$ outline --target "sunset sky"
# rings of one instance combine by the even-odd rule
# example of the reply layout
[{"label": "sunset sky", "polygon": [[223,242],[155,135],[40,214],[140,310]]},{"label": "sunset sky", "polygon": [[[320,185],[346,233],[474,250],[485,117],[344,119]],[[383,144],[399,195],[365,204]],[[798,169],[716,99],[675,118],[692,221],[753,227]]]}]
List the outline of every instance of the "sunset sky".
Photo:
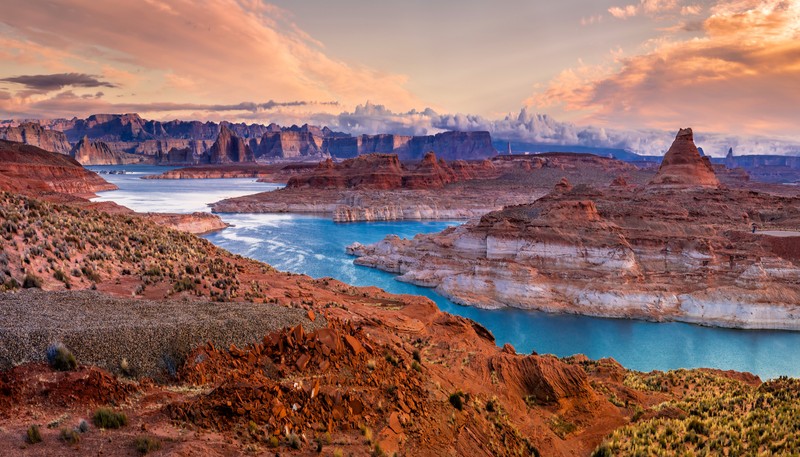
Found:
[{"label": "sunset sky", "polygon": [[0,118],[84,116],[102,112],[137,112],[150,119],[187,119],[290,123],[325,123],[359,133],[390,129],[419,134],[449,128],[485,128],[513,139],[567,143],[629,144],[648,140],[646,136],[634,138],[620,132],[662,132],[690,126],[734,143],[744,135],[774,146],[800,142],[800,0],[687,1],[683,0],[440,1],[278,0],[269,3],[256,0],[164,1],[1,0],[0,35]]}]

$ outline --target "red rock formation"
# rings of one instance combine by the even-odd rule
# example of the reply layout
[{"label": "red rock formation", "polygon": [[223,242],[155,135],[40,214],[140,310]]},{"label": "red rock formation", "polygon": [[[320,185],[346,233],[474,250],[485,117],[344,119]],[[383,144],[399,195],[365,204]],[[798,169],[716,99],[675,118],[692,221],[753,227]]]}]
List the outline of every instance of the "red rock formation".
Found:
[{"label": "red rock formation", "polygon": [[[433,152],[428,152],[419,164],[401,164],[396,154],[369,154],[350,159],[338,164],[329,159],[320,163],[316,170],[307,175],[290,178],[286,188],[300,188],[304,187],[334,189],[369,189],[380,190],[403,189],[439,189],[450,183],[475,178],[470,165],[463,161],[457,165],[457,173],[443,160],[438,160]],[[477,168],[485,166],[481,163]]]},{"label": "red rock formation", "polygon": [[15,142],[19,142],[38,147],[45,150],[65,154],[70,154],[71,146],[65,134],[56,130],[46,129],[37,123],[29,122],[25,122],[16,127],[0,128],[0,139]]},{"label": "red rock formation", "polygon": [[[390,236],[371,246],[352,245],[347,251],[360,257],[355,262],[399,274],[402,281],[432,287],[461,304],[492,308],[506,306],[601,316],[683,321],[721,326],[751,328],[800,329],[800,232],[800,199],[745,190],[695,187],[678,189],[654,187],[647,192],[632,192],[626,188],[608,187],[601,190],[581,184],[568,191],[555,191],[531,204],[511,206],[435,235],[420,235],[409,241]],[[758,230],[753,234],[752,223],[756,223]]]},{"label": "red rock formation", "polygon": [[143,163],[147,161],[147,157],[137,156],[121,152],[114,151],[105,143],[101,141],[91,141],[85,136],[70,150],[70,156],[83,165],[117,165]]},{"label": "red rock formation", "polygon": [[209,159],[210,163],[215,164],[250,162],[255,160],[254,155],[247,142],[233,133],[226,124],[222,124],[217,139],[209,151]]},{"label": "red rock formation", "polygon": [[51,152],[32,146],[0,140],[0,190],[22,192],[41,192],[52,191],[75,194],[92,194],[99,191],[113,190],[117,187],[107,182],[96,174],[85,169],[76,161],[68,156],[62,154]]},{"label": "red rock formation", "polygon": [[257,157],[278,158],[293,158],[313,156],[319,157],[326,155],[322,150],[323,138],[314,135],[308,131],[283,131],[279,132],[271,132],[263,134],[255,154]]},{"label": "red rock formation", "polygon": [[719,187],[719,182],[708,158],[701,155],[694,143],[692,128],[686,128],[679,131],[672,145],[665,155],[657,174],[650,183],[651,186],[676,188],[695,187]]}]

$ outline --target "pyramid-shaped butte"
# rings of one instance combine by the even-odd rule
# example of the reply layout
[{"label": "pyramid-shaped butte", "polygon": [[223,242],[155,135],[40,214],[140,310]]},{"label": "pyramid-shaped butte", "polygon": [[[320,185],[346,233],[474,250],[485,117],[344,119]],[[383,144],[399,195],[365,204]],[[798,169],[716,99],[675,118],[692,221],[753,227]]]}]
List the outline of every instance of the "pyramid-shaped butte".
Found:
[{"label": "pyramid-shaped butte", "polygon": [[680,129],[674,141],[665,156],[656,175],[650,183],[651,186],[680,188],[685,187],[718,187],[719,183],[708,157],[701,156],[694,142],[692,128]]}]

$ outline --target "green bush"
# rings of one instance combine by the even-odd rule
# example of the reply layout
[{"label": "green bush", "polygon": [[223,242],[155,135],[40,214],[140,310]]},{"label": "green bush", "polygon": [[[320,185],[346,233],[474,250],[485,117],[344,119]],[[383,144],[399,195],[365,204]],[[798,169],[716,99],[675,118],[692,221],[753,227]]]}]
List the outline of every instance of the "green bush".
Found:
[{"label": "green bush", "polygon": [[450,395],[449,400],[452,406],[460,411],[463,410],[464,403],[463,400],[464,395],[461,391],[457,391]]},{"label": "green bush", "polygon": [[27,289],[30,288],[42,288],[42,279],[35,275],[29,273],[24,276],[22,287]]},{"label": "green bush", "polygon": [[51,367],[60,371],[70,371],[76,369],[78,364],[75,357],[63,344],[57,343],[49,346],[47,350],[47,360]]},{"label": "green bush", "polygon": [[110,429],[115,429],[127,425],[127,416],[123,413],[119,413],[107,408],[98,408],[94,414],[93,419],[94,425],[101,428]]},{"label": "green bush", "polygon": [[66,443],[74,445],[79,443],[81,439],[79,433],[73,429],[65,428],[61,430],[60,439]]},{"label": "green bush", "polygon": [[34,424],[28,428],[27,433],[26,440],[27,438],[28,443],[33,444],[40,443],[42,439],[40,431],[39,426]]},{"label": "green bush", "polygon": [[161,449],[162,444],[158,438],[146,436],[135,438],[134,445],[137,451],[143,455]]}]

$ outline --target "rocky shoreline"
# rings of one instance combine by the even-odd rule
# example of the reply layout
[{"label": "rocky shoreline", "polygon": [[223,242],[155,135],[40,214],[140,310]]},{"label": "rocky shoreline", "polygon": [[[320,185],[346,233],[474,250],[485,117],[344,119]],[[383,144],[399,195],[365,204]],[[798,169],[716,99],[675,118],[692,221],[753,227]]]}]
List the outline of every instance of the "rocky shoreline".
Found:
[{"label": "rocky shoreline", "polygon": [[[412,241],[391,236],[370,246],[353,244],[347,252],[358,257],[354,263],[398,274],[396,279],[435,289],[459,304],[488,308],[509,307],[606,317],[685,322],[735,328],[800,330],[800,236],[790,236],[800,224],[800,198],[721,187],[709,164],[695,149],[690,131],[681,131],[656,176],[646,186],[572,187],[566,180],[535,203],[507,207],[436,234],[417,235]],[[770,231],[789,232],[788,236],[769,236]]]}]

